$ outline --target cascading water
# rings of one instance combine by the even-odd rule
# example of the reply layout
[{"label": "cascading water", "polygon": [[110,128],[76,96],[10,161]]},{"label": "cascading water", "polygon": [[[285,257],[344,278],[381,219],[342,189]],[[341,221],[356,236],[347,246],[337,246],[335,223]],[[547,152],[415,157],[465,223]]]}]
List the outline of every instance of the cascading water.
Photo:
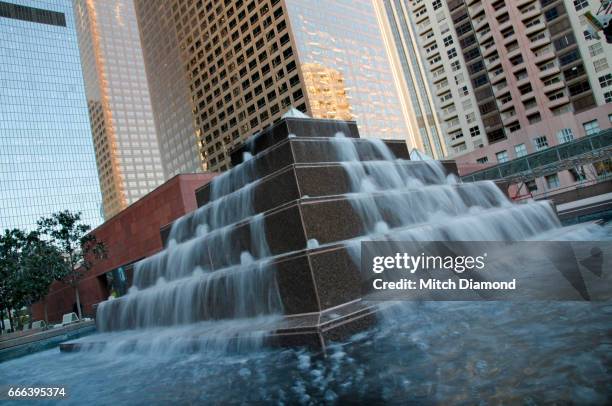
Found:
[{"label": "cascading water", "polygon": [[[96,321],[101,332],[131,329],[137,330],[113,334],[121,341],[139,342],[147,339],[149,329],[158,337],[199,336],[203,334],[233,336],[244,330],[271,329],[283,313],[283,307],[272,265],[275,260],[290,253],[271,253],[266,237],[264,213],[256,212],[253,201],[254,192],[261,182],[255,163],[262,154],[247,156],[243,163],[214,179],[210,186],[210,202],[173,223],[166,249],[136,264],[133,286],[125,297],[100,303]],[[362,222],[364,234],[344,241],[355,261],[359,261],[359,242],[366,239],[411,240],[518,240],[531,239],[561,228],[554,211],[547,203],[512,204],[493,182],[459,183],[454,175],[447,175],[442,165],[436,161],[415,162],[396,159],[385,143],[374,139],[360,139],[360,149],[355,140],[339,133],[324,145],[332,150],[335,162],[339,162],[349,179],[348,192],[341,196],[349,201]],[[248,230],[248,242],[240,241],[234,237],[235,230],[241,227]],[[321,248],[318,241],[309,239],[303,249]],[[240,336],[261,336],[246,333]]]}]

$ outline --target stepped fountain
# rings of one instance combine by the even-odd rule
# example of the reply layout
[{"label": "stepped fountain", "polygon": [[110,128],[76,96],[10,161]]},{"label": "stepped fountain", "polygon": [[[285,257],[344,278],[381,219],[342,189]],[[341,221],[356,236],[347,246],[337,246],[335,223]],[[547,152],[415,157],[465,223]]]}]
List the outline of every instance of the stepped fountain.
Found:
[{"label": "stepped fountain", "polygon": [[547,202],[513,205],[494,183],[488,181],[464,184],[457,182],[455,163],[429,160],[413,161],[403,140],[360,139],[355,122],[288,117],[252,138],[231,153],[232,168],[195,192],[199,209],[177,220],[163,232],[164,250],[136,264],[133,285],[127,295],[98,305],[96,321],[99,334],[85,340],[63,344],[62,350],[67,351],[117,340],[131,347],[160,337],[159,348],[179,337],[189,347],[222,341],[241,343],[243,336],[265,345],[325,347],[329,341],[341,340],[371,326],[377,319],[377,306],[364,299],[364,288],[359,263],[359,242],[383,238],[409,240],[523,240],[561,229],[554,210]]}]

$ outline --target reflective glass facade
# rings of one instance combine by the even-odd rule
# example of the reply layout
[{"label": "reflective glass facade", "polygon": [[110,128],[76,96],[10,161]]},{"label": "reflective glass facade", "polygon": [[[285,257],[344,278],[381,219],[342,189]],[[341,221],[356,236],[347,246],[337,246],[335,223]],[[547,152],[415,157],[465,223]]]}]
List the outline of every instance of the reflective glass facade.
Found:
[{"label": "reflective glass facade", "polygon": [[[301,66],[307,68],[312,64],[335,70],[343,79],[351,114],[356,121],[362,136],[395,139],[408,139],[407,121],[402,112],[397,88],[373,4],[370,0],[312,0],[308,1],[296,0],[286,0],[288,12]],[[307,95],[309,103],[312,91],[307,87]]]},{"label": "reflective glass facade", "polygon": [[85,89],[91,122],[103,201],[105,218],[110,218],[161,184],[165,180],[149,95],[134,6],[132,0],[74,0],[75,18],[85,84]]},{"label": "reflective glass facade", "polygon": [[[101,198],[84,89],[72,8],[70,0],[12,0],[2,5],[11,4],[38,9],[22,15],[36,16],[32,18],[14,18],[5,12],[0,17],[0,230],[13,227],[32,228],[39,217],[61,210],[81,211],[86,222],[95,227],[101,222]],[[62,14],[66,25],[61,24],[62,18],[54,14],[45,21],[45,10]],[[35,17],[43,22],[34,22]]]}]

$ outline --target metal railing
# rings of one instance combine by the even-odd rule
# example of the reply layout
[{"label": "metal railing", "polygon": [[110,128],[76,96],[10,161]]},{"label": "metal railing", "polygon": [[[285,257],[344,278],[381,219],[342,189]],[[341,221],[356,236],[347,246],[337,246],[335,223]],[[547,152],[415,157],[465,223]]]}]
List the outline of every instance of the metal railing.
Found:
[{"label": "metal railing", "polygon": [[612,158],[612,129],[607,129],[592,135],[584,137],[568,142],[500,164],[478,171],[462,177],[463,182],[470,182],[486,180],[522,181],[548,175],[580,165],[597,162],[603,160]]}]

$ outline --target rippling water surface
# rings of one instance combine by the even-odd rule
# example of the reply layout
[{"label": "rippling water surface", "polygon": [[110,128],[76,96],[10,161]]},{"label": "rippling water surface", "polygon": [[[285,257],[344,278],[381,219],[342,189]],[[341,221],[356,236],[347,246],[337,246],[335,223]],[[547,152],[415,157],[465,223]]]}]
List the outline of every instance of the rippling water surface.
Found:
[{"label": "rippling water surface", "polygon": [[142,352],[61,353],[55,349],[0,364],[0,382],[16,386],[49,385],[67,385],[71,399],[60,404],[167,404],[171,402],[236,403],[258,401],[285,403],[308,403],[348,401],[402,403],[409,401],[425,404],[472,403],[478,402],[536,404],[544,402],[569,402],[608,405],[612,400],[612,304],[576,303],[431,302],[427,303],[403,303],[386,310],[383,322],[368,332],[357,335],[348,344],[332,346],[326,358],[303,349],[263,349],[237,353],[210,350],[202,353]]}]

